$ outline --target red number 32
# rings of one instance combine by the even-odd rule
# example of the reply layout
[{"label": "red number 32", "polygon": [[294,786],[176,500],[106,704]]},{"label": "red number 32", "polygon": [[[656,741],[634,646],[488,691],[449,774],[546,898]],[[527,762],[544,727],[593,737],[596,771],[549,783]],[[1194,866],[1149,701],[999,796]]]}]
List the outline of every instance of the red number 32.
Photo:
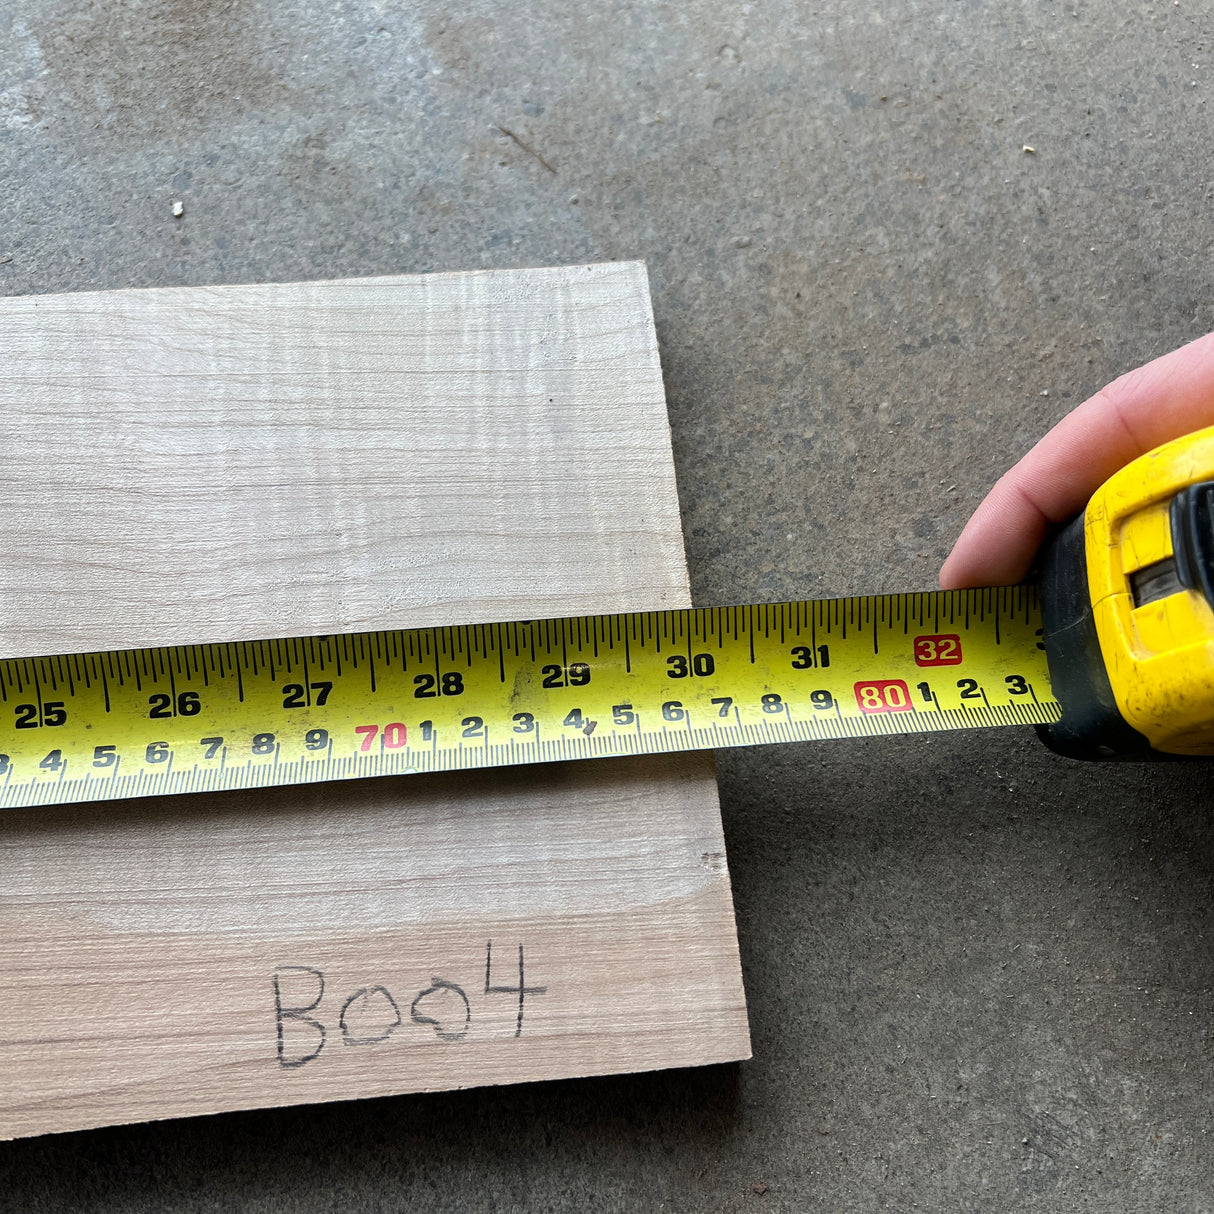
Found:
[{"label": "red number 32", "polygon": [[921,667],[956,665],[962,663],[962,651],[960,637],[954,634],[946,635],[927,635],[917,636],[914,640],[914,656],[916,664]]}]

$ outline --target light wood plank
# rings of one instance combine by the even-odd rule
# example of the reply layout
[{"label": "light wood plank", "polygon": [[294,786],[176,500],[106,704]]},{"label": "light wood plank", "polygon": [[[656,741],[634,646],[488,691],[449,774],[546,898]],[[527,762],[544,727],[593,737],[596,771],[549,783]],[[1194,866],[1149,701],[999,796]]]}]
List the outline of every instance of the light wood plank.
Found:
[{"label": "light wood plank", "polygon": [[[661,380],[643,265],[617,265],[272,286],[144,291],[0,300],[0,406],[11,440],[0,547],[0,654],[11,655],[684,605],[688,598]],[[727,1060],[749,1053],[728,878],[710,759],[689,755],[5,813],[0,823],[0,1137],[202,1112]]]},{"label": "light wood plank", "polygon": [[686,579],[659,364],[642,268],[614,265],[570,269],[404,277],[268,286],[167,289],[0,299],[0,415],[6,419],[5,526],[0,555],[14,575],[0,580],[0,656],[281,636],[305,626],[319,633],[516,617],[521,609],[552,615],[685,603]]}]

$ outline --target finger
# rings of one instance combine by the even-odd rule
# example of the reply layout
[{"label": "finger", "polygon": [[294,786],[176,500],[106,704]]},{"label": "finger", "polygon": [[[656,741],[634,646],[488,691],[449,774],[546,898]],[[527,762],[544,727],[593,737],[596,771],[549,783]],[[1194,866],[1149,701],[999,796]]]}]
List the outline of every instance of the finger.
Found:
[{"label": "finger", "polygon": [[1214,332],[1119,378],[1070,413],[995,485],[964,528],[940,573],[940,583],[944,588],[1012,583],[1023,579],[1048,528],[1079,513],[1097,488],[1112,474],[1138,456],[1174,438],[1214,424]]}]

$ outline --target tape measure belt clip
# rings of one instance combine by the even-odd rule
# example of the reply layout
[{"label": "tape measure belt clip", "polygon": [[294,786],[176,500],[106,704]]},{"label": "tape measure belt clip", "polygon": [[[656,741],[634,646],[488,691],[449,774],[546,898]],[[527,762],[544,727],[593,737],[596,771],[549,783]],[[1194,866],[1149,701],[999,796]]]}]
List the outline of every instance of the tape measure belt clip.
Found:
[{"label": "tape measure belt clip", "polygon": [[1106,668],[1095,622],[1087,574],[1085,518],[1081,514],[1055,534],[1045,547],[1038,564],[1038,580],[1041,590],[1043,632],[1052,690],[1063,710],[1059,722],[1036,725],[1039,737],[1051,750],[1066,757],[1085,760],[1148,759],[1165,757],[1152,750],[1149,740],[1127,723],[1119,711]]},{"label": "tape measure belt clip", "polygon": [[1214,481],[1206,481],[1182,489],[1173,499],[1170,511],[1170,519],[1176,576],[1181,588],[1200,591],[1209,606],[1214,610]]}]

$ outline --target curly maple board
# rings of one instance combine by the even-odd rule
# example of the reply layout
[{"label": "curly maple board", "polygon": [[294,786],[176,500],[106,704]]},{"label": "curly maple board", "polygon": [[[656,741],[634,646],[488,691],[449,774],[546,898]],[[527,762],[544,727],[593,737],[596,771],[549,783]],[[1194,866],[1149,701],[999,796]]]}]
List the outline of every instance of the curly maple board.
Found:
[{"label": "curly maple board", "polygon": [[[686,605],[688,595],[659,363],[643,264],[611,265],[283,285],[172,289],[0,300],[0,407],[7,437],[0,542],[0,656]],[[21,811],[0,814],[0,1137],[243,1108],[715,1062],[748,1056],[748,1032],[711,759],[695,754]]]}]

